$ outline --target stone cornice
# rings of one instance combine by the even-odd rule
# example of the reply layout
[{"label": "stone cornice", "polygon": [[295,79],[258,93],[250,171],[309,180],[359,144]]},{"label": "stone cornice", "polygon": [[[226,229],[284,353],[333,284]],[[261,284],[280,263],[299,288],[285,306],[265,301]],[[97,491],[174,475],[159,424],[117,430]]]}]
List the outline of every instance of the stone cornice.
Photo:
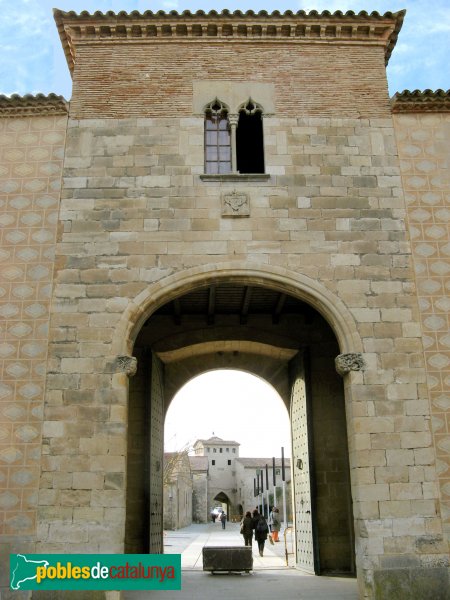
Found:
[{"label": "stone cornice", "polygon": [[86,44],[135,43],[179,43],[190,41],[211,43],[212,41],[250,43],[266,43],[321,44],[376,45],[384,47],[386,65],[395,45],[406,11],[379,13],[362,11],[358,13],[351,11],[344,12],[314,11],[259,12],[249,11],[195,12],[185,11],[181,13],[174,11],[168,13],[147,11],[141,13],[134,11],[130,13],[109,11],[105,13],[98,11],[93,14],[83,10],[80,14],[54,9],[54,16],[71,74],[74,68],[77,46]]},{"label": "stone cornice", "polygon": [[68,102],[61,96],[52,93],[47,96],[43,94],[21,96],[15,93],[9,97],[4,95],[0,95],[0,117],[25,116],[31,116],[53,114],[68,114]]},{"label": "stone cornice", "polygon": [[417,90],[412,91],[406,90],[400,93],[396,93],[391,99],[392,107],[392,112],[397,113],[426,112],[450,112],[450,90],[445,91],[441,89],[434,91],[427,89],[423,91]]}]

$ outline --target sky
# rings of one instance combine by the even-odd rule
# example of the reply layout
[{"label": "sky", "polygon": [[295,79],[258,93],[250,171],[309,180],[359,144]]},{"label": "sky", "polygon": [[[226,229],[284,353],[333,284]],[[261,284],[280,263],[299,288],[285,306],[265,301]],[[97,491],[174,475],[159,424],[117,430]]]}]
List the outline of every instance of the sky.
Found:
[{"label": "sky", "polygon": [[0,0],[0,94],[18,94],[55,93],[69,99],[71,95],[71,80],[63,51],[54,21],[52,10],[55,6],[62,10],[79,12],[86,10],[91,13],[97,11],[151,11],[216,10],[277,10],[330,10],[377,11],[381,13],[406,9],[406,18],[387,70],[390,96],[398,91],[420,89],[450,89],[450,71],[449,63],[450,49],[450,0],[320,0],[272,1],[264,0],[239,2],[235,0],[224,0],[222,4],[205,0],[161,0],[154,2],[146,0]]},{"label": "sky", "polygon": [[288,412],[280,397],[273,388],[259,378],[241,371],[222,370],[209,372],[193,379],[184,386],[174,398],[168,410],[165,425],[165,451],[180,451],[187,446],[191,447],[197,439],[208,439],[214,435],[223,439],[236,441],[241,444],[239,451],[240,457],[281,457],[281,445],[285,450],[285,456],[290,457],[290,429]]}]

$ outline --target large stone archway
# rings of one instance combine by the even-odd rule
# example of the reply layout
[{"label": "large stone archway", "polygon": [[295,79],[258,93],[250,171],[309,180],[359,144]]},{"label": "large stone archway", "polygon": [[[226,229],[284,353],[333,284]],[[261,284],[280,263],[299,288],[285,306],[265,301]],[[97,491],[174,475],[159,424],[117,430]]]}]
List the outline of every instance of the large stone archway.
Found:
[{"label": "large stone archway", "polygon": [[[133,352],[138,364],[137,375],[130,381],[126,547],[130,551],[161,551],[161,491],[158,466],[163,458],[162,425],[167,407],[176,391],[194,376],[213,368],[240,368],[263,378],[277,390],[291,413],[294,454],[306,468],[294,473],[294,499],[298,536],[298,565],[313,572],[354,572],[354,547],[345,402],[342,380],[335,370],[335,359],[341,347],[348,348],[356,334],[351,317],[338,315],[339,302],[326,290],[314,283],[278,270],[259,271],[236,268],[235,264],[229,269],[183,273],[165,286],[154,286],[139,306],[129,307],[128,316],[134,311],[134,325],[128,321],[118,330],[127,349],[134,343]],[[214,323],[208,322],[207,315],[197,314],[202,301],[198,294],[210,295],[211,285],[228,308],[223,313],[217,308]],[[229,307],[240,293],[245,304],[249,287],[253,289],[256,312],[238,323]],[[263,307],[271,297],[280,306],[279,294],[286,294],[290,300],[288,309],[274,321],[273,314],[264,314]],[[170,303],[184,305],[183,323],[172,315]],[[136,526],[135,517],[141,513],[148,514],[148,529]],[[342,337],[340,342],[322,314],[327,314]],[[309,554],[299,552],[305,545],[309,545]],[[124,329],[129,332],[128,341],[123,335]]]},{"label": "large stone archway", "polygon": [[202,285],[206,286],[209,282],[231,280],[237,283],[257,284],[291,294],[297,298],[305,301],[323,315],[335,333],[342,353],[362,352],[362,344],[354,317],[339,297],[318,281],[297,272],[283,268],[266,265],[250,266],[245,262],[221,262],[219,269],[216,264],[209,264],[184,270],[164,278],[150,286],[129,302],[116,327],[112,345],[113,354],[124,355],[131,353],[137,336],[144,322],[160,306]]}]

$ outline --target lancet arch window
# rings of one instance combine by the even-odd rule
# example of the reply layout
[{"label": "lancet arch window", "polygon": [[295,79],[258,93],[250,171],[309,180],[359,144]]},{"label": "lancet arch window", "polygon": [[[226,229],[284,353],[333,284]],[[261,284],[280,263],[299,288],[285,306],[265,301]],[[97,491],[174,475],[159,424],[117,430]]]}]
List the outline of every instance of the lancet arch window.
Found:
[{"label": "lancet arch window", "polygon": [[237,125],[236,136],[237,169],[239,173],[264,173],[263,121],[262,119],[263,111],[262,106],[255,102],[251,98],[239,107],[239,117]]},{"label": "lancet arch window", "polygon": [[262,106],[250,98],[239,106],[237,114],[231,114],[228,107],[217,98],[205,107],[205,174],[257,174],[264,173],[263,112]]},{"label": "lancet arch window", "polygon": [[217,98],[205,108],[205,172],[208,174],[217,174],[228,173],[232,171],[231,156],[231,134],[228,113],[228,107]]}]

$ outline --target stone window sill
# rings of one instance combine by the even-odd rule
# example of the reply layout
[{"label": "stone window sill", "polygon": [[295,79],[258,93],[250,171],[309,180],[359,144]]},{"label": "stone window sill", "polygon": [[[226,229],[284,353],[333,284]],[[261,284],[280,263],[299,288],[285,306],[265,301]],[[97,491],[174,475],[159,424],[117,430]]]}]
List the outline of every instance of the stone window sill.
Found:
[{"label": "stone window sill", "polygon": [[257,173],[253,174],[249,173],[242,174],[238,173],[226,173],[222,174],[201,174],[199,178],[203,181],[222,182],[226,182],[230,181],[235,182],[257,182],[268,181],[270,178],[270,174],[262,173]]}]

